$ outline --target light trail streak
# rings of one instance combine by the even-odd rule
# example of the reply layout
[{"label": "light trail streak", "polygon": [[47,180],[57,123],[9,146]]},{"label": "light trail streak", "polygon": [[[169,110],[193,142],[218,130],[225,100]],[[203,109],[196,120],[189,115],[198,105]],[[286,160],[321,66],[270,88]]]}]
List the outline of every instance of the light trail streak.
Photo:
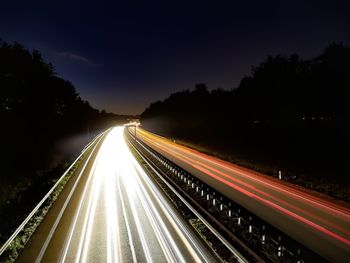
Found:
[{"label": "light trail streak", "polygon": [[[170,262],[215,262],[216,258],[208,252],[194,232],[190,232],[183,219],[178,216],[161,191],[150,179],[130,151],[124,139],[123,128],[119,127],[113,129],[108,133],[88,171],[81,171],[86,177],[84,185],[80,185],[81,181],[76,182],[77,186],[72,190],[72,200],[76,200],[75,206],[70,206],[71,199],[66,200],[67,204],[61,219],[58,223],[58,227],[62,225],[68,225],[65,233],[59,233],[55,228],[51,229],[52,235],[46,247],[42,249],[37,262],[46,262],[54,260],[61,262],[105,262],[109,263],[116,262]],[[62,238],[63,242],[55,242]],[[54,247],[55,243],[62,247]],[[77,189],[83,189],[79,193]]]},{"label": "light trail streak", "polygon": [[[52,237],[57,227],[70,200],[79,182],[85,168],[93,153],[96,148],[97,144],[96,144],[90,153],[83,167],[81,172],[79,173],[78,178],[74,184],[72,189],[69,194],[57,218],[56,219],[54,224],[49,233],[49,234],[46,239],[43,246],[40,251],[38,256],[35,261],[37,262],[35,263],[41,262],[43,256],[49,243],[50,243]],[[88,147],[84,148],[85,149],[89,148]]]},{"label": "light trail streak", "polygon": [[[68,249],[70,245],[75,228],[77,223],[78,217],[82,208],[83,202],[87,193],[88,188],[86,187],[83,192],[82,196],[80,200],[78,208],[74,216],[73,223],[70,227],[69,230],[67,237],[65,240],[64,246],[60,256],[59,262],[65,262],[66,260]],[[91,181],[93,172],[95,169],[96,162],[94,162],[92,168],[89,173],[88,178],[87,184],[89,185],[90,181]],[[84,167],[80,174],[82,174],[85,169],[85,165]],[[72,193],[74,192],[75,188],[76,187],[74,187],[71,192]],[[42,256],[39,261],[40,262],[42,258]],[[42,251],[45,252],[45,250]]]},{"label": "light trail streak", "polygon": [[[211,186],[226,195],[233,200],[238,200],[238,203],[265,219],[292,236],[302,243],[305,243],[331,259],[341,259],[338,254],[350,256],[350,209],[328,199],[313,194],[304,189],[292,185],[258,173],[250,170],[218,159],[174,143],[166,138],[149,133],[139,128],[138,131],[138,139],[144,142],[149,146]],[[281,214],[272,219],[268,211],[275,211]],[[287,219],[294,219],[299,224],[293,225],[289,224]],[[255,200],[267,208],[263,209],[252,201]],[[300,225],[305,225],[307,232],[300,231]],[[321,239],[316,237],[321,237],[319,233],[323,234]]]},{"label": "light trail streak", "polygon": [[[323,223],[327,224],[336,229],[345,233],[345,234],[349,235],[350,233],[347,229],[342,228],[335,224],[307,211],[302,209],[295,205],[291,203],[286,202],[280,198],[274,196],[251,185],[247,183],[242,180],[240,180],[233,176],[220,171],[209,165],[207,165],[203,162],[198,161],[183,154],[181,154],[167,147],[158,144],[158,147],[164,151],[174,156],[184,162],[212,177],[216,179],[220,178],[212,175],[216,174],[220,175],[235,182],[244,186],[266,197],[271,198],[274,202],[278,202],[288,207],[296,210],[320,221]],[[273,188],[278,190],[281,188],[281,191],[290,194],[290,192],[282,188],[284,187],[278,188],[274,185],[266,183],[265,181],[259,180],[259,178],[254,178],[252,179],[256,181],[265,183],[263,184],[268,184],[268,186],[273,186]],[[251,196],[252,192],[247,191],[241,192],[247,195]],[[302,198],[300,195],[292,194],[297,198]],[[149,142],[152,142],[148,138],[144,138]],[[227,184],[225,180],[225,184],[232,186],[231,184]],[[253,176],[249,176],[250,179]],[[339,240],[343,240],[341,237]],[[303,199],[310,200],[305,198]],[[224,167],[228,169],[230,168]]]},{"label": "light trail streak", "polygon": [[[273,188],[278,191],[281,191],[296,198],[302,199],[306,201],[322,207],[322,208],[335,213],[339,214],[339,216],[344,217],[350,219],[350,209],[337,205],[322,199],[318,198],[298,189],[294,188],[290,189],[281,187],[281,182],[275,182],[273,178],[269,178],[266,176],[257,172],[236,165],[216,158],[199,152],[197,151],[172,142],[163,137],[151,134],[139,128],[138,131],[138,136],[142,136],[145,140],[160,147],[164,147],[166,144],[171,152],[170,146],[176,149],[185,153],[189,153],[199,158],[203,161],[219,166],[221,168],[242,176],[247,177],[252,180],[258,182],[267,186]],[[156,141],[159,141],[163,143],[157,143]]]},{"label": "light trail streak", "polygon": [[[311,213],[291,203],[286,202],[282,199],[274,196],[267,192],[263,191],[252,185],[225,173],[206,164],[192,159],[184,155],[171,150],[166,148],[162,146],[158,146],[165,151],[172,154],[182,161],[186,163],[208,175],[218,180],[248,196],[253,197],[257,200],[267,204],[268,198],[274,201],[274,203],[279,203],[284,206],[299,212],[319,221],[331,227],[343,232],[348,235],[350,234],[350,231],[347,230],[321,217]],[[332,236],[341,241],[347,244],[350,244],[350,241],[345,239],[329,230],[314,223],[310,224],[308,223],[308,225],[312,226],[321,231]],[[297,215],[293,217],[305,223],[310,221],[306,220],[299,216],[295,213],[288,213],[284,212],[285,214],[292,215]],[[253,194],[254,192],[243,190],[245,189],[237,185],[241,185],[265,197],[266,198],[261,198],[261,196]],[[274,206],[275,208],[279,207],[278,211],[279,210],[284,209],[283,211],[289,211],[281,206]],[[237,184],[232,184],[231,182],[226,180],[222,180],[222,177],[233,181]]]},{"label": "light trail streak", "polygon": [[121,190],[119,180],[120,176],[117,180],[118,180],[117,184],[118,186],[118,190],[120,199],[122,204],[123,216],[126,223],[127,228],[127,232],[129,241],[129,244],[132,254],[133,263],[136,263],[137,261],[137,259],[135,249],[133,243],[133,238],[131,233],[131,229],[130,226],[129,221],[126,210],[124,198],[122,194],[121,195]]},{"label": "light trail streak", "polygon": [[[205,248],[196,242],[193,242],[193,238],[190,233],[191,232],[185,224],[181,221],[179,217],[176,213],[169,205],[167,201],[161,196],[159,192],[152,190],[156,188],[154,184],[151,180],[145,173],[142,169],[139,173],[142,175],[142,179],[145,180],[150,187],[154,195],[157,195],[158,197],[157,201],[162,205],[162,209],[166,212],[169,219],[172,223],[178,225],[177,229],[181,229],[182,231],[179,235],[184,238],[184,242],[189,246],[194,246],[197,252],[194,256],[201,262],[210,262],[211,259],[206,257],[206,253]],[[239,262],[247,262],[222,236],[214,229],[212,227],[192,206],[171,186],[161,175],[157,173],[157,171],[152,168],[152,169],[169,188],[171,189],[173,193],[177,195],[182,202],[205,224],[217,237],[217,238],[221,240],[236,257]],[[202,255],[202,258],[198,258],[197,255]]]}]

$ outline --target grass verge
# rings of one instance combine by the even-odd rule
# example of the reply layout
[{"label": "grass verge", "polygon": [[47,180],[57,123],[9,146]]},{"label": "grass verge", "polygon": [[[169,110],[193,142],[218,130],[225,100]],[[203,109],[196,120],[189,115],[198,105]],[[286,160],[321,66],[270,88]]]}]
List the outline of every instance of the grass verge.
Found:
[{"label": "grass verge", "polygon": [[[0,261],[2,263],[10,263],[15,262],[19,254],[34,232],[43,220],[48,211],[59,195],[69,180],[75,173],[83,161],[89,153],[93,147],[90,147],[77,161],[70,169],[50,195],[27,223],[24,227],[10,244],[1,256]],[[56,179],[54,183],[59,179]]]}]

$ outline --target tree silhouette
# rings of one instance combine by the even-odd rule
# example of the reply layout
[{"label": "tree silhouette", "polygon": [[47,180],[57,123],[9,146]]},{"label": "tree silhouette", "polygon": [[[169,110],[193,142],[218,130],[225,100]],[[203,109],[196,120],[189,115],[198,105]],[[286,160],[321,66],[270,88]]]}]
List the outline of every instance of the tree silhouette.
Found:
[{"label": "tree silhouette", "polygon": [[150,105],[141,115],[141,122],[144,127],[158,133],[202,144],[211,147],[216,150],[245,156],[247,159],[264,160],[272,166],[280,165],[301,173],[312,173],[316,176],[321,177],[325,176],[350,181],[345,171],[345,157],[342,153],[349,145],[349,121],[350,53],[350,48],[340,44],[333,43],[325,49],[323,53],[314,59],[305,61],[297,55],[285,56],[280,55],[270,56],[258,66],[253,67],[250,76],[243,77],[237,89],[225,90],[220,89],[209,91],[204,84],[197,85],[194,91],[184,91],[173,94],[168,98]]},{"label": "tree silhouette", "polygon": [[55,154],[55,144],[64,138],[78,135],[82,136],[88,132],[93,133],[117,121],[126,120],[125,116],[119,116],[102,112],[92,108],[89,103],[81,99],[74,87],[71,83],[57,76],[52,65],[45,62],[37,49],[30,52],[18,43],[10,44],[0,40],[0,116],[1,124],[0,135],[3,141],[0,149],[3,171],[0,177],[9,177],[12,181],[25,176],[29,178],[34,175],[37,171],[51,169],[55,162],[52,158]]}]

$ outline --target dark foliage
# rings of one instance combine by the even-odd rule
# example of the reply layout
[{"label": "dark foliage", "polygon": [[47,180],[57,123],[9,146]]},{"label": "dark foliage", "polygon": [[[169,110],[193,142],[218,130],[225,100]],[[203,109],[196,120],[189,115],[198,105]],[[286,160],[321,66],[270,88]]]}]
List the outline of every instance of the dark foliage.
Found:
[{"label": "dark foliage", "polygon": [[306,173],[321,178],[335,179],[337,181],[350,181],[345,167],[349,145],[349,129],[350,49],[342,44],[332,44],[319,56],[314,59],[306,61],[301,59],[298,55],[269,57],[257,67],[253,67],[251,76],[243,78],[238,88],[229,91],[218,89],[209,91],[204,84],[200,84],[192,91],[187,90],[173,94],[165,100],[153,103],[141,114],[141,122],[144,127],[154,132],[206,146],[214,150],[241,156],[256,163],[263,163],[291,171],[296,174]]},{"label": "dark foliage", "polygon": [[55,168],[59,163],[72,157],[100,130],[119,122],[125,121],[126,116],[120,116],[96,110],[90,106],[88,102],[82,100],[71,83],[57,76],[52,65],[44,62],[39,52],[34,49],[31,53],[18,43],[10,44],[0,40],[0,134],[1,142],[0,153],[1,163],[0,186],[0,209],[2,204],[10,199],[21,190],[17,188],[25,188],[36,178],[41,176]]}]

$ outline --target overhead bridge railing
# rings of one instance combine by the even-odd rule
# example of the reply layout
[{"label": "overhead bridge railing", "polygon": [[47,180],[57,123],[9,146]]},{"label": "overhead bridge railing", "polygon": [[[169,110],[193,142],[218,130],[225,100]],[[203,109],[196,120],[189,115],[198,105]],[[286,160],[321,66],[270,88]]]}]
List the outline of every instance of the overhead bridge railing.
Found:
[{"label": "overhead bridge railing", "polygon": [[[18,254],[21,249],[29,239],[34,232],[36,227],[40,224],[47,212],[47,208],[45,211],[41,211],[42,208],[52,205],[52,203],[48,205],[47,203],[50,198],[54,198],[54,196],[59,194],[57,191],[65,179],[79,161],[80,161],[93,145],[101,139],[103,135],[109,131],[109,129],[99,134],[89,143],[85,146],[79,155],[75,160],[69,167],[40,201],[17,228],[7,240],[5,243],[3,243],[0,249],[0,262],[9,262],[14,261]],[[26,228],[31,223],[31,229],[21,236],[22,233]]]},{"label": "overhead bridge railing", "polygon": [[213,218],[219,222],[222,231],[230,233],[240,240],[249,247],[263,259],[269,262],[327,262],[327,261],[309,249],[241,206],[202,181],[177,165],[164,156],[153,149],[145,143],[139,138],[135,139],[134,133],[128,130],[127,135],[133,140],[135,147],[147,154],[153,159],[158,168],[166,172],[169,178],[173,181],[191,197],[206,212],[209,217]]}]

